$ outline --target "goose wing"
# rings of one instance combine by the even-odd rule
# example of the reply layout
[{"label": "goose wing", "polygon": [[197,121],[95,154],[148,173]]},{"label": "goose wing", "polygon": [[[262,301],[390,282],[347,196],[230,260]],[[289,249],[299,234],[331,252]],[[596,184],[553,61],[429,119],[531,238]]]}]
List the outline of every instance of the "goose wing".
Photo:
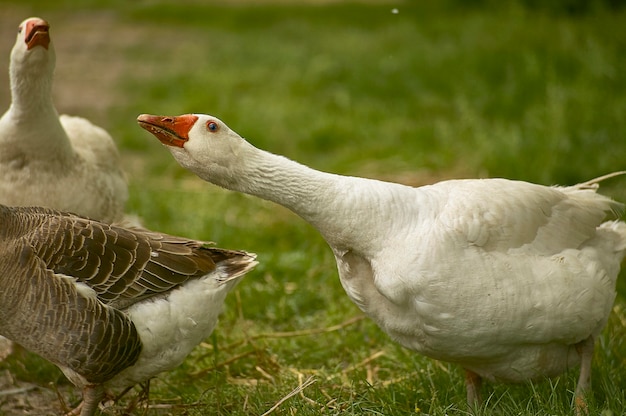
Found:
[{"label": "goose wing", "polygon": [[596,234],[596,229],[611,212],[620,209],[621,205],[607,197],[596,193],[594,189],[583,185],[568,187],[549,187],[525,182],[496,179],[487,180],[449,181],[442,184],[447,194],[445,204],[438,218],[445,229],[450,231],[462,243],[479,247],[489,251],[521,250],[543,255],[550,255],[558,253],[567,248],[576,248]]},{"label": "goose wing", "polygon": [[5,246],[1,252],[0,275],[3,289],[0,293],[0,334],[45,357],[59,366],[70,369],[84,377],[90,383],[101,383],[111,378],[121,370],[134,364],[137,360],[142,347],[136,328],[132,322],[123,312],[102,303],[91,290],[82,287],[82,283],[62,275],[54,273],[28,244],[16,246]]},{"label": "goose wing", "polygon": [[31,208],[23,214],[38,217],[37,227],[32,227],[24,237],[49,269],[56,273],[69,276],[90,287],[102,302],[118,308],[124,308],[147,297],[162,294],[190,279],[203,276],[215,270],[217,262],[227,256],[241,256],[241,252],[224,250],[207,247],[207,243],[144,230],[118,227],[78,216],[46,209]]}]

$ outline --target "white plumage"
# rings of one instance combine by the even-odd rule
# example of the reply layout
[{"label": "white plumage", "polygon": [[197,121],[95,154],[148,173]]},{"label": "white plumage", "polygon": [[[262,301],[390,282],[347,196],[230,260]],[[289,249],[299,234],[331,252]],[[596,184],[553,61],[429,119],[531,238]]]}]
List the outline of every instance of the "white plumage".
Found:
[{"label": "white plumage", "polygon": [[0,203],[15,206],[43,206],[77,213],[107,222],[122,221],[124,208],[128,195],[126,180],[122,171],[118,151],[112,138],[105,130],[82,118],[58,114],[52,99],[52,84],[56,58],[47,21],[34,17],[25,20],[20,24],[16,41],[11,53],[10,64],[11,104],[0,120]]},{"label": "white plumage", "polygon": [[342,285],[349,297],[391,337],[404,346],[436,359],[458,363],[467,370],[468,401],[473,405],[480,400],[480,379],[514,382],[553,376],[580,364],[581,371],[576,394],[577,411],[584,410],[584,395],[589,387],[594,340],[607,322],[616,293],[615,286],[626,246],[626,223],[606,220],[621,205],[596,193],[597,181],[568,187],[550,187],[506,179],[452,180],[416,188],[393,183],[324,173],[254,147],[214,116],[197,114],[172,117],[141,115],[139,124],[162,141],[181,165],[208,181],[226,188],[255,195],[288,207],[319,230],[334,252]]}]

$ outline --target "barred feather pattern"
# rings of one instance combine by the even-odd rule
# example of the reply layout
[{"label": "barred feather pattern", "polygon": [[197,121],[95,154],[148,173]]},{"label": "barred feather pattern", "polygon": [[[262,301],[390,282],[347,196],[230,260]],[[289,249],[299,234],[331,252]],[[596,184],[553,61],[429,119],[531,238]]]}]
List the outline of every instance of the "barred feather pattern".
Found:
[{"label": "barred feather pattern", "polygon": [[4,244],[1,252],[0,275],[3,289],[0,293],[0,329],[3,335],[56,364],[65,366],[80,374],[90,383],[101,383],[109,379],[121,370],[135,363],[141,351],[142,346],[134,325],[124,313],[101,303],[94,296],[85,296],[69,278],[56,278],[30,246],[21,243],[20,247]]},{"label": "barred feather pattern", "polygon": [[79,216],[50,209],[33,207],[23,208],[4,208],[20,219],[16,223],[28,225],[17,231],[23,233],[19,237],[29,243],[48,268],[59,274],[70,276],[87,285],[95,291],[100,301],[111,306],[122,309],[151,296],[162,294],[192,278],[197,278],[215,270],[217,263],[246,254],[240,251],[208,247],[211,243],[192,240],[141,229],[129,229],[99,222]]},{"label": "barred feather pattern", "polygon": [[[172,236],[143,229],[117,227],[72,214],[45,208],[27,207],[9,207],[0,205],[0,317],[0,334],[24,346],[61,367],[74,383],[80,386],[105,383],[124,370],[136,364],[144,348],[135,324],[124,310],[145,300],[163,298],[186,283],[209,275],[217,281],[218,286],[239,277],[256,265],[255,255],[246,252],[209,247],[209,243]],[[220,310],[221,306],[202,305]]]}]

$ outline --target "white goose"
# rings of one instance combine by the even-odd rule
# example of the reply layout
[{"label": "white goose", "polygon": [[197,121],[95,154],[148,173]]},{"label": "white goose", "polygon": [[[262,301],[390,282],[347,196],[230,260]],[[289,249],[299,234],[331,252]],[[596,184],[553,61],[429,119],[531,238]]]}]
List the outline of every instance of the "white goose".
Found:
[{"label": "white goose", "polygon": [[107,390],[132,386],[179,365],[195,346],[211,334],[216,324],[227,294],[245,274],[257,264],[254,254],[208,247],[206,243],[144,230],[127,229],[44,208],[0,206],[0,334],[56,364],[76,386],[83,389],[81,416],[92,416]]},{"label": "white goose", "polygon": [[120,158],[114,141],[106,131],[82,118],[63,115],[59,117],[52,99],[52,87],[55,64],[55,51],[50,37],[48,22],[34,16],[20,23],[16,42],[11,53],[10,64],[11,104],[0,120],[0,203],[16,206],[43,206],[77,213],[107,222],[121,221],[128,194],[126,180],[120,166]]},{"label": "white goose", "polygon": [[566,187],[550,187],[506,179],[452,180],[416,188],[393,183],[321,172],[254,147],[217,118],[198,113],[175,117],[142,115],[138,119],[139,125],[156,136],[169,149],[177,162],[203,179],[222,187],[250,194],[284,205],[313,225],[325,238],[335,255],[341,282],[349,297],[399,344],[435,359],[458,363],[466,370],[468,401],[473,406],[480,401],[480,383],[483,378],[494,381],[515,382],[554,376],[580,364],[580,376],[576,391],[576,406],[579,413],[585,408],[584,395],[589,388],[594,341],[607,322],[616,293],[616,280],[626,248],[626,223],[604,219],[621,205],[596,193],[597,181]]}]

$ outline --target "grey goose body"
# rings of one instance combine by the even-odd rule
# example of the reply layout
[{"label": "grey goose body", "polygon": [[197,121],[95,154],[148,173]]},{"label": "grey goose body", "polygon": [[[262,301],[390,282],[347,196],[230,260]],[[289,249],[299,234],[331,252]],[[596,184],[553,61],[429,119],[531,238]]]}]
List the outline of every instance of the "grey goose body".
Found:
[{"label": "grey goose body", "polygon": [[83,389],[82,416],[92,415],[103,397],[105,389],[128,387],[178,366],[194,347],[209,335],[215,326],[226,295],[244,275],[256,265],[255,254],[211,247],[207,243],[145,230],[117,227],[83,217],[46,208],[0,206],[0,278],[3,289],[0,293],[0,334],[55,363],[76,386]]}]

